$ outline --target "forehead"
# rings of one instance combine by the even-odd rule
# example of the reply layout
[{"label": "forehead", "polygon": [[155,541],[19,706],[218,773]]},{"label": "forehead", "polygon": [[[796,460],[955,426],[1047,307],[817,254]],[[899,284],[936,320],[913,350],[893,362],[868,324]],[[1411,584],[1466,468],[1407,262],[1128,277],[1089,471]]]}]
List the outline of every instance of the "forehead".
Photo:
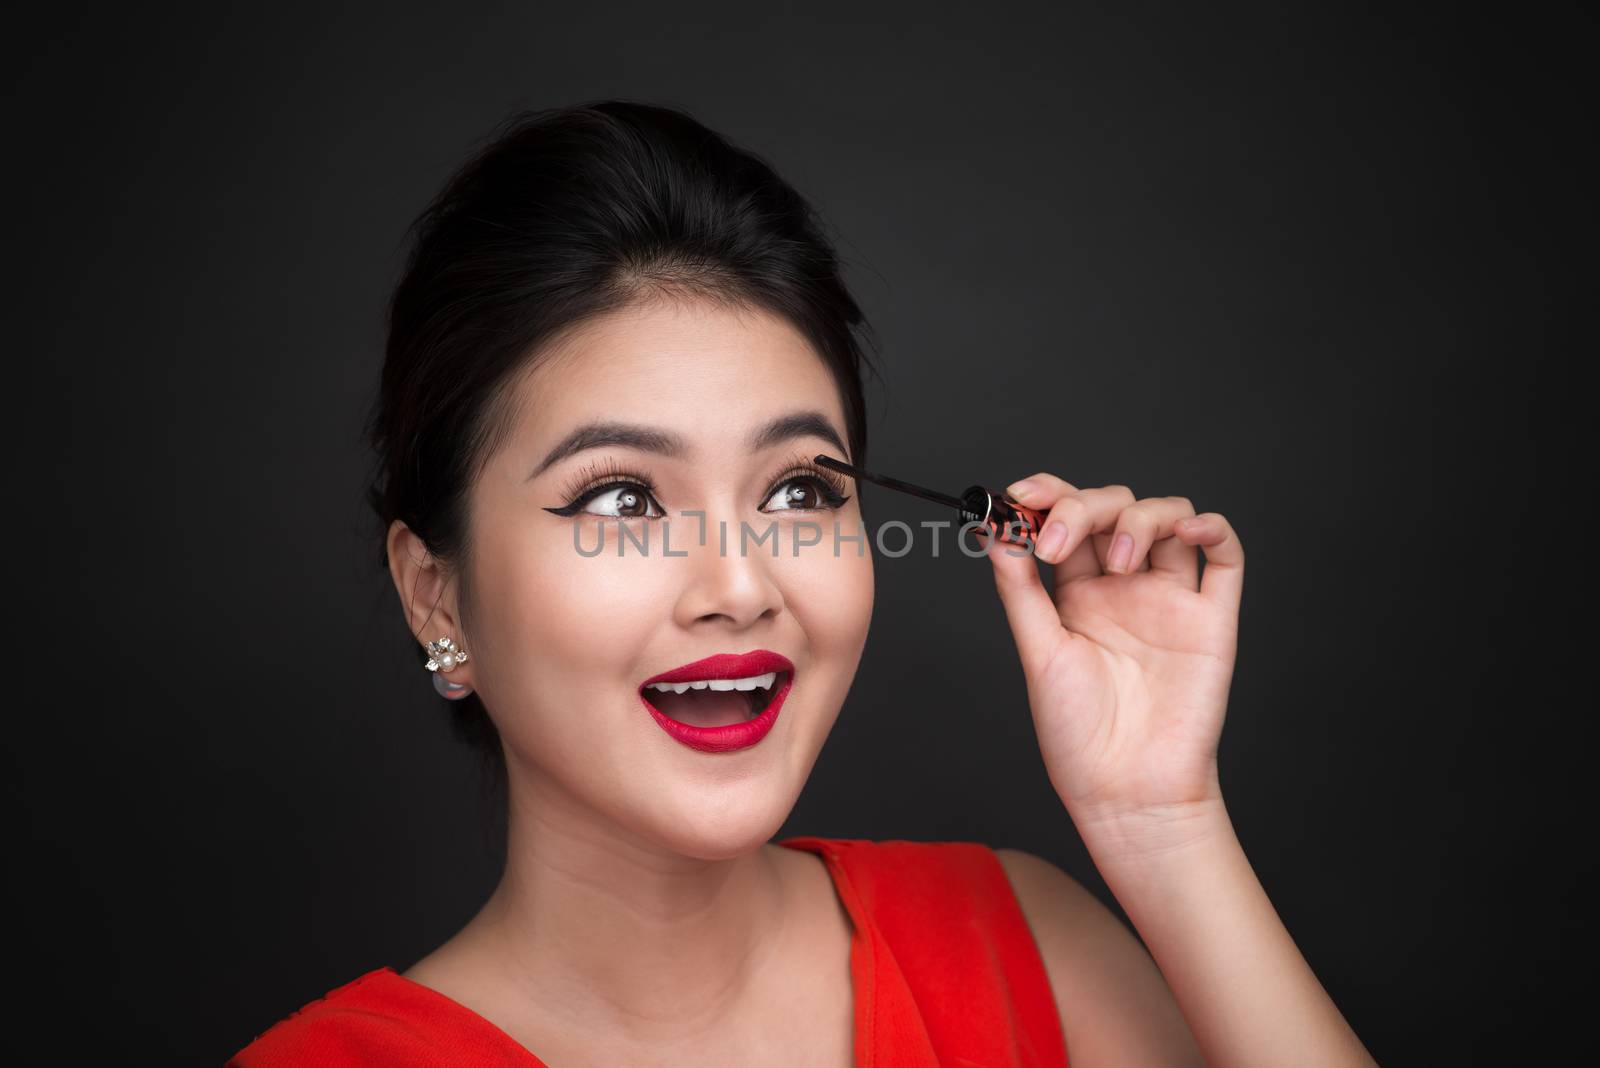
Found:
[{"label": "forehead", "polygon": [[676,430],[694,443],[743,440],[748,429],[778,413],[806,407],[824,412],[842,436],[847,433],[835,378],[808,342],[786,319],[760,309],[725,307],[705,301],[655,301],[592,320],[554,344],[519,385],[520,436],[532,442],[553,441],[574,425],[598,419],[653,423]]}]

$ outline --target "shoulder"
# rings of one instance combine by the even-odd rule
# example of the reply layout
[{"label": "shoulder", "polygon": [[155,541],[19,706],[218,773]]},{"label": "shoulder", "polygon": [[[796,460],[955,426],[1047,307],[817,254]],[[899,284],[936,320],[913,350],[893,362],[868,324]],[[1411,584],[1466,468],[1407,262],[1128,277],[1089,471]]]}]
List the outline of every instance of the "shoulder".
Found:
[{"label": "shoulder", "polygon": [[441,1030],[436,1024],[448,1022],[416,995],[422,991],[385,966],[366,973],[314,999],[277,1021],[227,1061],[228,1068],[277,1068],[281,1066],[314,1064],[340,1068],[345,1066],[433,1064],[439,1061]]},{"label": "shoulder", "polygon": [[1062,1029],[1076,1066],[1103,1064],[1202,1064],[1198,1048],[1160,971],[1135,933],[1075,879],[1049,860],[1019,849],[1001,847],[993,850],[1010,883],[1043,959],[1061,1018]]},{"label": "shoulder", "polygon": [[1073,911],[1099,904],[1078,881],[1051,862],[1032,853],[1009,847],[995,847],[992,851],[1000,863],[1030,919],[1038,918],[1051,921],[1070,919]]},{"label": "shoulder", "polygon": [[442,993],[384,966],[374,969],[312,1001],[269,1028],[227,1062],[229,1068],[278,1068],[284,1066],[415,1068],[445,1064],[470,1064],[480,1068],[545,1068],[542,1062],[489,1020]]}]

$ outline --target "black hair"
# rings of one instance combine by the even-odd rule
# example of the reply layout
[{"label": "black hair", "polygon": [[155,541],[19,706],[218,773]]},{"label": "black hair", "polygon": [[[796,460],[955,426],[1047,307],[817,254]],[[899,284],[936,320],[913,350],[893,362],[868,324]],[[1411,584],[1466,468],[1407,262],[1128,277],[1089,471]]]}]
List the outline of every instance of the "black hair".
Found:
[{"label": "black hair", "polygon": [[[466,564],[470,545],[468,489],[512,427],[508,385],[559,333],[642,300],[704,297],[733,306],[754,306],[783,317],[807,339],[835,376],[842,402],[851,463],[865,464],[867,425],[861,370],[874,368],[860,341],[876,346],[871,328],[843,281],[836,252],[815,209],[764,160],[676,109],[621,98],[513,114],[449,179],[407,231],[413,245],[389,305],[385,361],[365,433],[377,457],[366,497],[379,522],[379,566],[389,567],[384,540],[393,520],[400,519],[455,576],[469,654],[471,601]],[[499,737],[478,695],[449,702],[457,734],[480,751],[498,786],[504,786],[504,756]],[[427,654],[411,639],[420,663]]]}]

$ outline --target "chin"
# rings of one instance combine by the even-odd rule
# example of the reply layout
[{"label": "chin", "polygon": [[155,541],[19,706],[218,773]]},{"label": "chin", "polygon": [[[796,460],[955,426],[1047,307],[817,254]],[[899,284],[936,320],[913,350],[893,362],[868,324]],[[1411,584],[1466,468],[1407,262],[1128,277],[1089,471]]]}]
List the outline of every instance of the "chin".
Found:
[{"label": "chin", "polygon": [[710,804],[703,795],[698,798],[686,797],[681,805],[674,803],[659,807],[654,814],[653,836],[673,852],[703,860],[725,860],[751,853],[764,847],[779,831],[792,810],[793,798],[784,797],[782,805],[769,792],[765,804],[754,806],[743,804],[743,791],[733,791],[725,804]]}]

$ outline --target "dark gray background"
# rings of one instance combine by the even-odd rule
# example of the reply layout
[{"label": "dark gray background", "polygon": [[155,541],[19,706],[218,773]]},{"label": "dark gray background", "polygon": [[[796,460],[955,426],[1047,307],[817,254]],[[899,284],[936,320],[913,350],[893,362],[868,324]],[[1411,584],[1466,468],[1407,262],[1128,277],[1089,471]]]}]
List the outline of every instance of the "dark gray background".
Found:
[{"label": "dark gray background", "polygon": [[[1589,204],[1575,165],[1593,130],[1576,100],[1577,18],[1519,11],[1515,24],[1359,14],[1339,8],[948,9],[859,5],[780,16],[755,5],[607,5],[74,11],[17,31],[8,68],[12,402],[23,437],[12,446],[15,603],[7,783],[20,824],[10,877],[33,903],[15,914],[14,975],[71,1024],[68,1060],[98,1044],[213,1065],[299,1005],[381,963],[404,969],[469,917],[498,873],[473,767],[416,663],[360,499],[368,459],[359,440],[405,225],[475,142],[510,111],[616,95],[675,105],[767,157],[824,211],[882,346],[890,389],[872,388],[872,467],[950,489],[1049,469],[1081,485],[1125,482],[1140,496],[1180,493],[1231,518],[1249,554],[1239,659],[1221,751],[1223,789],[1250,859],[1314,971],[1383,1063],[1488,1062],[1548,1035],[1573,999],[1559,972],[1588,916],[1578,893],[1592,866],[1582,824],[1576,633],[1563,618],[1592,539],[1576,519],[1584,488],[1557,475],[1578,439],[1559,407],[1575,342],[1563,333]],[[784,835],[976,840],[1040,852],[1111,902],[1046,779],[987,562],[879,557],[877,616],[858,680]],[[942,518],[936,508],[874,492],[868,522]]]}]

